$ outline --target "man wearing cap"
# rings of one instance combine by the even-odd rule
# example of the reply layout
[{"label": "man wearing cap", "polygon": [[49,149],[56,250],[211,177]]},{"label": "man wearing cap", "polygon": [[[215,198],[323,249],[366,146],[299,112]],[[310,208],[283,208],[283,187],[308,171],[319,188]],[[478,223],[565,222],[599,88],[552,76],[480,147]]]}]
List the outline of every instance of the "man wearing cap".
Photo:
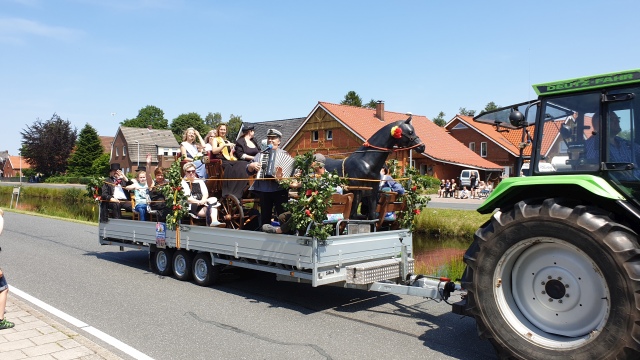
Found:
[{"label": "man wearing cap", "polygon": [[[270,224],[273,213],[275,208],[276,216],[285,212],[283,205],[288,201],[288,189],[283,189],[277,181],[261,180],[255,180],[251,189],[258,195],[261,211],[261,224]],[[267,131],[267,141],[274,151],[279,152],[287,152],[279,148],[281,141],[282,133],[274,128]],[[254,159],[247,167],[247,172],[251,175],[256,174],[261,168],[261,163]]]},{"label": "man wearing cap", "polygon": [[131,205],[128,192],[123,189],[126,186],[134,183],[126,177],[122,171],[118,163],[111,164],[109,176],[105,181],[102,187],[101,202],[101,222],[107,221],[108,213],[110,209],[113,218],[121,218],[121,209],[125,209],[127,211],[132,211]]}]

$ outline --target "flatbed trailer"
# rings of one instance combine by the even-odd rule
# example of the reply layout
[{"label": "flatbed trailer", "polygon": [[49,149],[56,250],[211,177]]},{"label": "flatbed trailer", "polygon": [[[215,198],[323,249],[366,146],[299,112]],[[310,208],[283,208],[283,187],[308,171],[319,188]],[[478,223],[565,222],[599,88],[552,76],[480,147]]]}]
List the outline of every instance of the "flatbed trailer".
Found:
[{"label": "flatbed trailer", "polygon": [[309,283],[313,286],[330,285],[399,294],[412,295],[446,300],[452,291],[461,289],[448,279],[414,275],[412,235],[407,229],[376,232],[374,227],[365,222],[350,221],[351,229],[358,233],[330,237],[323,241],[304,236],[274,234],[252,231],[189,225],[180,225],[179,231],[166,230],[163,223],[122,219],[111,219],[99,223],[99,242],[103,245],[115,245],[121,248],[145,249],[149,251],[150,267],[156,273],[173,276],[181,280],[193,279],[196,284],[206,286],[215,283],[222,267],[232,266],[274,273],[278,280]]}]

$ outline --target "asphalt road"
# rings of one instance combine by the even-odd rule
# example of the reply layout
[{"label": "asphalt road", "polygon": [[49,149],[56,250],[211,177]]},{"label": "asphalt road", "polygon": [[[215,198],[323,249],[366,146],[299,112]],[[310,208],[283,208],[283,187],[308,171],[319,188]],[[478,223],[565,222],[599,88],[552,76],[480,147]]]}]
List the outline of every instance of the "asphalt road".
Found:
[{"label": "asphalt road", "polygon": [[[474,320],[450,313],[450,305],[416,297],[390,295],[333,287],[312,288],[308,285],[275,281],[275,275],[237,269],[226,272],[222,284],[206,288],[148,272],[148,252],[137,250],[119,251],[117,246],[98,246],[97,227],[28,215],[5,212],[5,229],[0,241],[0,262],[11,285],[75,317],[156,359],[215,359],[220,358],[243,359],[494,359],[495,355],[489,343],[478,338]],[[124,358],[128,356],[89,335],[88,337]]]}]

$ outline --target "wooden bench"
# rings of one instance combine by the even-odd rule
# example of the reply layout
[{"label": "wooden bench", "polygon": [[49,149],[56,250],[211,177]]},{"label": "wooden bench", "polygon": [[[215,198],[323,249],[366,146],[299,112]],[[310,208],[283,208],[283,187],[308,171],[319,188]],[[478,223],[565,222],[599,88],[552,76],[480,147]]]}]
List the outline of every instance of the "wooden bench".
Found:
[{"label": "wooden bench", "polygon": [[327,214],[342,214],[342,219],[333,221],[329,220],[324,220],[322,224],[332,224],[332,223],[336,225],[336,236],[343,232],[345,228],[350,217],[354,197],[354,193],[343,194],[339,194],[335,193],[337,194],[332,194],[331,199],[332,204],[327,210]]},{"label": "wooden bench", "polygon": [[[377,208],[378,216],[376,224],[376,229],[379,230],[384,227],[388,227],[391,229],[399,229],[399,224],[398,219],[402,216],[401,212],[405,210],[406,206],[406,200],[399,201],[399,195],[395,192],[381,192],[379,195],[379,199]],[[386,214],[390,212],[395,212],[395,219],[391,220],[389,219],[385,219]]]}]

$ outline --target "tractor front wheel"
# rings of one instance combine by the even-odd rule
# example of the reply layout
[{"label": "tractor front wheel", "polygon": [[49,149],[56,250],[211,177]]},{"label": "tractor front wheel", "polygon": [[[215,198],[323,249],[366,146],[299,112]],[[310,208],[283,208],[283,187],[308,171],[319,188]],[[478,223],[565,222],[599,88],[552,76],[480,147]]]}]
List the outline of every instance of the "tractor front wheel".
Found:
[{"label": "tractor front wheel", "polygon": [[502,358],[541,359],[579,359],[640,358],[640,278],[640,249],[637,236],[632,230],[613,221],[607,213],[597,208],[573,204],[560,199],[548,199],[543,202],[522,201],[506,211],[499,211],[475,234],[477,252],[464,255],[473,282],[468,285],[468,311],[476,319],[480,335],[489,339]]}]

